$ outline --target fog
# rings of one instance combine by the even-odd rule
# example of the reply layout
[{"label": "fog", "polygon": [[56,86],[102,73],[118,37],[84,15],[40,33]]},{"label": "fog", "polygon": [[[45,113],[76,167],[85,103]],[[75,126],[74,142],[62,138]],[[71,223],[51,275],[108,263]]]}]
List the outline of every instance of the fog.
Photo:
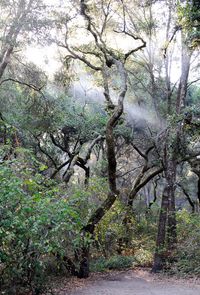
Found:
[{"label": "fog", "polygon": [[[143,105],[139,105],[136,101],[128,102],[125,96],[124,105],[124,109],[125,117],[128,123],[136,128],[145,128],[150,127],[159,130],[161,130],[165,124],[164,119],[158,117],[158,116],[153,108],[154,107],[150,107],[150,102],[148,107]],[[105,98],[103,92],[103,88],[95,85],[91,79],[90,75],[84,74],[80,76],[78,81],[73,82],[70,88],[69,93],[75,100],[78,100],[83,103],[97,103],[102,105],[106,103]],[[116,92],[112,91],[110,94],[113,102],[117,104],[118,97]]]}]

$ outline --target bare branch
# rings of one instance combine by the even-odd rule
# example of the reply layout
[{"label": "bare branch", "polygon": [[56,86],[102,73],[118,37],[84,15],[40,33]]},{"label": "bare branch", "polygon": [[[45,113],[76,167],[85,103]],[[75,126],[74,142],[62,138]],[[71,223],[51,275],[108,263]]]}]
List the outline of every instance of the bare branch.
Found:
[{"label": "bare branch", "polygon": [[167,44],[163,49],[163,55],[165,59],[167,55],[167,50],[170,44],[173,40],[176,34],[181,28],[180,26],[175,26],[174,30],[171,37],[167,42]]},{"label": "bare branch", "polygon": [[70,160],[69,158],[67,161],[62,164],[58,167],[56,169],[50,177],[51,179],[55,178],[56,174],[63,168],[68,164],[69,164]]},{"label": "bare branch", "polygon": [[5,79],[1,81],[0,80],[0,85],[4,84],[3,83],[11,81],[12,82],[22,85],[26,86],[36,91],[36,92],[40,92],[40,93],[45,99],[45,96],[41,90],[42,90],[42,87],[43,89],[45,85],[42,86],[38,88],[38,87],[32,84],[27,83],[23,81],[20,81],[16,79],[12,78],[8,78],[6,79]]},{"label": "bare branch", "polygon": [[163,168],[159,168],[157,169],[150,174],[142,181],[141,180],[143,179],[140,179],[140,183],[139,181],[136,187],[135,185],[131,190],[129,194],[129,200],[128,202],[129,206],[132,206],[133,201],[140,189],[143,187],[152,179],[157,175],[164,171],[164,169]]},{"label": "bare branch", "polygon": [[146,160],[147,160],[147,157],[146,156],[135,144],[131,143],[132,147],[136,150],[138,154]]},{"label": "bare branch", "polygon": [[74,155],[70,158],[69,163],[69,165],[63,176],[63,178],[66,184],[67,183],[68,183],[70,179],[74,172],[74,167],[76,163],[78,158],[78,154]]},{"label": "bare branch", "polygon": [[127,30],[120,31],[114,30],[114,32],[119,33],[124,33],[124,34],[129,36],[135,40],[139,40],[143,43],[141,45],[131,50],[124,54],[124,60],[126,61],[127,58],[132,54],[144,48],[145,46],[146,48],[146,41],[144,41],[144,39],[142,37],[133,35],[133,34],[126,31]]},{"label": "bare branch", "polygon": [[84,17],[86,20],[88,25],[87,26],[87,30],[91,33],[94,38],[95,42],[96,45],[103,54],[106,60],[108,60],[108,55],[116,59],[118,59],[118,58],[114,53],[113,51],[108,48],[107,47],[105,43],[102,38],[102,34],[98,32],[94,25],[93,26],[92,20],[90,16],[87,12],[87,6],[85,2],[85,0],[81,0],[81,13]]},{"label": "bare branch", "polygon": [[87,66],[96,71],[99,71],[103,68],[94,65],[82,55],[83,56],[81,56],[76,53],[67,45],[65,45],[65,47],[69,52],[71,55],[70,57],[68,54],[68,60],[71,56],[71,58],[80,60],[81,61],[87,65]]},{"label": "bare branch", "polygon": [[108,21],[109,11],[111,3],[111,0],[109,0],[109,1],[106,7],[106,11],[103,4],[103,0],[101,4],[102,4],[102,10],[104,14],[104,19],[101,30],[100,31],[100,35],[101,37],[106,27],[107,21]]},{"label": "bare branch", "polygon": [[199,81],[200,81],[200,78],[199,78],[195,80],[194,80],[187,84],[187,88],[188,88],[193,84]]},{"label": "bare branch", "polygon": [[38,143],[38,147],[40,151],[50,159],[53,164],[55,168],[56,170],[57,168],[57,164],[53,158],[47,151],[42,148],[39,140],[36,136],[35,138],[37,139]]},{"label": "bare branch", "polygon": [[52,135],[54,134],[50,134],[50,138],[51,138],[53,144],[62,150],[62,151],[68,153],[66,154],[70,154],[69,151],[58,142],[56,140],[54,136]]},{"label": "bare branch", "polygon": [[98,136],[98,137],[93,140],[89,146],[86,154],[83,160],[84,160],[85,165],[86,164],[90,157],[92,150],[96,144],[100,141],[105,139],[105,137],[101,135]]},{"label": "bare branch", "polygon": [[194,213],[195,211],[195,207],[194,203],[190,197],[190,196],[186,190],[183,186],[184,185],[182,185],[179,183],[176,184],[181,188],[181,189],[186,197],[189,203],[192,208],[192,212]]}]

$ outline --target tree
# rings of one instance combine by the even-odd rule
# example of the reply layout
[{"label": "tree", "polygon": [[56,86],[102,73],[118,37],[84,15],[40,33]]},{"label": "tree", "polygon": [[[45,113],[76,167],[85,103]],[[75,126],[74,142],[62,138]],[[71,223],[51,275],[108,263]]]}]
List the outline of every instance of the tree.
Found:
[{"label": "tree", "polygon": [[[154,272],[158,271],[164,267],[165,259],[165,253],[164,244],[167,248],[168,254],[171,257],[174,249],[175,249],[177,241],[176,226],[176,219],[175,196],[175,189],[178,160],[180,154],[180,150],[179,143],[184,132],[185,132],[184,127],[182,128],[181,124],[176,121],[176,126],[173,127],[173,131],[169,129],[166,134],[164,156],[164,163],[166,179],[166,186],[163,193],[161,210],[159,223],[158,228],[157,245],[157,249],[155,255],[153,269]],[[190,43],[187,34],[185,34],[184,29],[180,27],[182,31],[181,32],[181,74],[177,91],[176,100],[176,109],[175,113],[178,117],[180,115],[182,110],[186,104],[187,86],[189,73],[190,69],[190,63],[192,51],[190,47]],[[166,228],[168,228],[168,240],[167,244],[165,244]]]},{"label": "tree", "polygon": [[[141,40],[141,45],[138,46],[125,52],[120,52],[112,48],[110,48],[106,39],[106,33],[109,28],[112,17],[112,9],[116,9],[116,1],[105,3],[102,1],[96,1],[96,8],[101,9],[103,20],[102,24],[98,18],[95,20],[92,14],[93,10],[85,1],[81,1],[80,9],[81,15],[84,20],[84,24],[85,30],[89,33],[93,40],[91,43],[92,51],[86,46],[73,47],[69,45],[70,43],[69,29],[70,21],[67,22],[67,29],[65,43],[59,44],[69,52],[66,60],[77,60],[82,62],[91,70],[101,75],[103,89],[108,111],[111,113],[106,124],[106,130],[105,135],[106,141],[108,168],[108,172],[109,192],[107,198],[103,203],[91,216],[87,224],[83,229],[84,235],[90,234],[92,237],[95,227],[110,208],[111,208],[117,197],[120,193],[117,188],[116,177],[117,161],[116,163],[115,147],[114,128],[118,123],[123,113],[123,108],[124,100],[127,90],[127,73],[125,65],[129,57],[135,52],[145,47],[145,42],[141,37],[137,36],[126,27],[124,16],[123,18],[122,29],[114,28],[119,25],[114,23],[113,33],[116,29],[116,34],[128,35],[131,40]],[[89,248],[87,247],[82,249],[82,260],[80,266],[80,273],[82,277],[88,276],[89,267],[88,262]],[[111,76],[114,71],[119,80],[118,91],[118,98],[117,103],[114,102],[111,93],[112,86],[111,85]],[[121,6],[122,16],[124,9],[123,11],[123,2]],[[95,9],[94,13],[98,13]]]},{"label": "tree", "polygon": [[2,23],[1,30],[1,43],[0,66],[0,78],[1,80],[5,70],[11,60],[12,55],[20,48],[20,44],[26,39],[30,39],[35,30],[37,33],[37,38],[41,34],[41,30],[44,26],[45,20],[41,18],[41,14],[38,12],[46,7],[41,1],[33,0],[25,1],[27,0],[18,0],[13,5],[12,1],[6,2],[1,2],[1,18],[2,16],[1,23]]}]

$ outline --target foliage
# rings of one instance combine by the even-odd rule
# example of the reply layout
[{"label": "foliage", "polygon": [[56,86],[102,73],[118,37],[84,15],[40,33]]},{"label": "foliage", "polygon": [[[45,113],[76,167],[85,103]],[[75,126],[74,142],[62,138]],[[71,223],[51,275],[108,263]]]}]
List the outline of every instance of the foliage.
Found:
[{"label": "foliage", "polygon": [[56,187],[49,182],[48,187],[38,185],[36,177],[31,179],[22,179],[15,175],[10,167],[1,165],[0,173],[0,211],[1,215],[0,228],[0,254],[1,276],[1,283],[7,285],[16,286],[19,284],[27,286],[33,289],[40,289],[44,284],[44,279],[43,275],[46,267],[44,259],[47,255],[56,255],[58,252],[62,257],[67,252],[72,251],[72,246],[73,238],[81,226],[81,222],[76,210],[72,208],[65,198],[59,198]]},{"label": "foliage", "polygon": [[117,256],[112,256],[109,258],[101,257],[91,262],[91,270],[96,272],[98,271],[103,272],[101,271],[112,270],[120,270],[132,267],[135,265],[135,258],[132,256],[127,256],[115,255]]},{"label": "foliage", "polygon": [[[81,235],[81,231],[95,207],[95,203],[101,202],[104,198],[107,187],[104,180],[100,179],[92,179],[87,190],[77,185],[72,186],[66,195],[64,188],[57,183],[53,181],[45,179],[40,173],[35,173],[36,170],[41,171],[46,167],[36,160],[31,151],[21,148],[17,148],[18,158],[1,164],[0,175],[0,212],[1,216],[0,227],[0,258],[1,284],[5,286],[13,286],[24,285],[28,288],[34,289],[42,292],[45,285],[46,272],[49,268],[49,263],[53,258],[56,262],[54,266],[56,273],[62,264],[63,257],[70,257],[73,262],[74,252],[92,243],[90,235]],[[32,166],[29,165],[32,160]]]},{"label": "foliage", "polygon": [[129,256],[112,256],[111,258],[106,261],[105,266],[106,268],[111,270],[112,269],[123,269],[128,268],[133,266],[134,258]]},{"label": "foliage", "polygon": [[178,1],[178,13],[179,21],[184,30],[188,33],[188,40],[190,43],[192,48],[199,46],[200,42],[200,7],[199,3],[196,3],[199,1],[190,1],[186,0],[188,1],[183,1],[186,3],[181,3],[181,1]]},{"label": "foliage", "polygon": [[97,227],[95,233],[95,239],[102,254],[106,256],[112,253],[113,254],[117,251],[118,247],[118,241],[122,238],[126,237],[127,231],[123,223],[124,212],[124,208],[120,201],[117,201],[113,206],[111,211],[107,213]]},{"label": "foliage", "polygon": [[185,210],[181,210],[183,211],[179,212],[177,217],[178,221],[178,238],[179,236],[177,251],[177,260],[174,265],[172,269],[176,274],[183,275],[200,275],[200,247],[199,249],[200,241],[200,227],[199,229],[200,218],[199,214],[192,214],[192,215]]},{"label": "foliage", "polygon": [[98,250],[106,257],[113,255],[117,252],[119,252],[127,256],[131,255],[135,260],[136,264],[141,266],[150,266],[152,263],[155,246],[156,226],[156,219],[154,215],[158,215],[157,208],[152,208],[150,212],[146,213],[142,212],[142,208],[138,208],[135,216],[128,217],[128,213],[124,205],[119,200],[113,205],[112,211],[108,212],[100,223],[97,227],[96,232],[95,239],[98,246]]},{"label": "foliage", "polygon": [[145,249],[141,247],[141,248],[136,251],[134,256],[136,263],[134,263],[138,266],[142,266],[142,267],[146,266],[147,267],[151,267],[153,262],[153,248],[150,249],[152,250],[145,250]]}]

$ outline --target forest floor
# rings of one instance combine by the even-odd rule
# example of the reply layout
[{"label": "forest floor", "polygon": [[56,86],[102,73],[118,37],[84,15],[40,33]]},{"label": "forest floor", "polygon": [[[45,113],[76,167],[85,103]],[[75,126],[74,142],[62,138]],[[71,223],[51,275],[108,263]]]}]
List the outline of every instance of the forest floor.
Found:
[{"label": "forest floor", "polygon": [[98,273],[92,274],[90,278],[86,279],[72,279],[65,282],[64,281],[60,282],[59,286],[54,289],[54,294],[59,295],[200,295],[200,280],[194,279],[195,278],[187,279],[178,279],[174,277],[168,277],[163,275],[159,275],[151,274],[148,269],[137,269],[133,270],[121,271],[116,271],[102,274]]}]

